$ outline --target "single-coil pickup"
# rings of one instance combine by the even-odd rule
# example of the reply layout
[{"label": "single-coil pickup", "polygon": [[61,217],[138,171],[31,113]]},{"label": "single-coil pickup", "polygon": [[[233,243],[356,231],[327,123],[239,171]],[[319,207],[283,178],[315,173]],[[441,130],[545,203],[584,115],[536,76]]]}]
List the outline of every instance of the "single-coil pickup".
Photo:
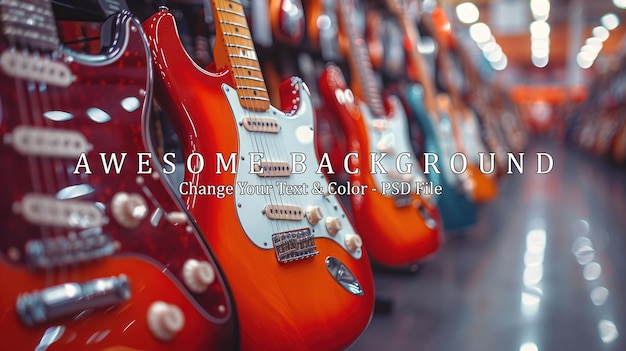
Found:
[{"label": "single-coil pickup", "polygon": [[288,220],[297,221],[302,220],[304,216],[304,212],[302,208],[298,206],[294,205],[283,205],[267,204],[263,211],[267,218],[274,220]]},{"label": "single-coil pickup", "polygon": [[280,132],[280,125],[277,119],[265,117],[245,117],[242,122],[243,127],[247,130],[251,132],[276,133]]},{"label": "single-coil pickup", "polygon": [[40,240],[31,240],[26,245],[26,254],[27,260],[31,267],[38,269],[44,269],[75,264],[81,262],[91,261],[112,255],[116,249],[115,245],[111,237],[101,233],[84,237],[69,238],[61,236],[54,238],[47,238]]},{"label": "single-coil pickup", "polygon": [[281,263],[286,263],[312,257],[319,253],[316,249],[315,238],[309,229],[307,228],[297,230],[272,234],[272,241],[278,261]]},{"label": "single-coil pickup", "polygon": [[84,135],[76,131],[51,129],[38,127],[17,126],[13,131],[8,140],[20,154],[31,156],[58,157],[65,158],[75,158],[80,156],[81,154],[89,151],[91,147]]},{"label": "single-coil pickup", "polygon": [[93,203],[75,200],[59,200],[54,197],[50,196],[35,194],[27,194],[22,198],[20,209],[24,219],[33,224],[40,225],[70,228],[80,228],[84,229],[98,227],[102,226],[108,223],[108,219],[98,207]]},{"label": "single-coil pickup", "polygon": [[35,57],[7,50],[0,55],[0,66],[6,75],[13,77],[17,79],[21,79],[48,84],[53,86],[66,87],[70,86],[75,79],[75,77],[68,66],[61,62],[55,61],[51,61],[42,57]]},{"label": "single-coil pickup", "polygon": [[272,162],[268,161],[266,162],[260,162],[261,165],[255,164],[253,168],[255,173],[260,177],[289,177],[291,173],[291,167],[289,163],[285,162]]}]

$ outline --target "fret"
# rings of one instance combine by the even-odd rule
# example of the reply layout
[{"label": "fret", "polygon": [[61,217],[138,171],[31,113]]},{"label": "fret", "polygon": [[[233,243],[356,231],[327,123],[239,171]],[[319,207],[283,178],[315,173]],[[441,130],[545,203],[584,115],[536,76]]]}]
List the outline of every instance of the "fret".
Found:
[{"label": "fret", "polygon": [[253,66],[241,65],[231,65],[232,68],[237,69],[244,69],[253,71],[257,71],[259,72],[262,70],[257,66],[258,67]]},{"label": "fret", "polygon": [[266,92],[267,91],[265,87],[259,87],[251,86],[239,85],[238,88],[241,89],[249,90],[258,91]]},{"label": "fret", "polygon": [[252,40],[252,38],[250,36],[236,33],[224,32],[223,35],[228,36],[244,39],[248,40]]},{"label": "fret", "polygon": [[247,31],[248,29],[248,28],[246,24],[224,20],[223,20],[218,21],[222,24],[230,25],[246,29]]},{"label": "fret", "polygon": [[250,76],[236,75],[235,74],[235,79],[239,79],[248,80],[259,82],[264,82],[264,79],[262,78]]},{"label": "fret", "polygon": [[243,95],[239,97],[241,98],[239,99],[246,100],[255,100],[267,102],[271,101],[268,99],[270,98],[259,96],[251,96]]},{"label": "fret", "polygon": [[251,52],[249,52],[248,55],[229,54],[229,57],[233,58],[244,59],[255,61],[257,61],[256,53],[253,51]]},{"label": "fret", "polygon": [[245,18],[245,16],[243,13],[227,9],[223,9],[223,8],[216,7],[216,11],[230,14]]},{"label": "fret", "polygon": [[238,48],[253,51],[255,51],[255,48],[250,46],[243,45],[239,44],[227,43],[225,45],[228,47]]}]

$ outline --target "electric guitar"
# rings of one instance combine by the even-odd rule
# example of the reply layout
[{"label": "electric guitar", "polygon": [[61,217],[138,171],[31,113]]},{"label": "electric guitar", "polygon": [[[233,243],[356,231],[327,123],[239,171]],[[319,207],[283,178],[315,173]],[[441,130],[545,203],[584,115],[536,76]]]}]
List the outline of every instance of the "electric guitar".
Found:
[{"label": "electric guitar", "polygon": [[438,155],[438,172],[432,169],[428,175],[430,180],[443,188],[443,193],[436,197],[438,207],[441,213],[444,229],[451,231],[461,230],[476,223],[477,215],[475,206],[468,197],[469,184],[451,171],[450,157],[454,149],[454,140],[451,123],[447,116],[440,113],[434,83],[429,73],[423,58],[417,47],[419,40],[419,34],[414,25],[414,21],[405,7],[396,0],[388,0],[387,5],[389,10],[398,18],[403,30],[408,65],[407,74],[411,82],[406,88],[404,97],[412,118],[418,124],[423,135],[424,143],[424,152],[432,153]]},{"label": "electric guitar", "polygon": [[[233,306],[220,271],[203,240],[172,193],[156,162],[149,160],[153,153],[151,139],[147,132],[151,96],[151,64],[141,25],[126,12],[119,12],[104,23],[101,37],[102,51],[95,55],[74,52],[60,44],[49,1],[30,0],[4,3],[0,8],[0,139],[0,159],[7,173],[0,188],[0,221],[4,226],[0,241],[0,274],[6,282],[0,291],[0,322],[4,336],[0,341],[0,349],[58,350],[147,349],[154,350],[177,349],[185,350],[228,349],[235,347],[235,328]],[[145,159],[140,168],[146,172],[138,172],[138,157]]]},{"label": "electric guitar", "polygon": [[273,35],[277,40],[288,44],[291,46],[295,46],[302,42],[305,34],[305,20],[303,10],[303,6],[300,0],[270,0],[269,8],[270,14],[270,19]]},{"label": "electric guitar", "polygon": [[[456,41],[451,31],[451,25],[444,10],[438,7],[433,10],[430,18],[425,17],[423,21],[426,26],[432,27],[434,37],[439,45],[438,56],[440,68],[439,72],[446,87],[450,100],[445,112],[450,119],[454,138],[458,151],[467,157],[466,170],[462,174],[466,176],[471,188],[470,195],[475,202],[483,202],[491,200],[497,196],[498,190],[494,177],[496,169],[491,169],[490,157],[487,157],[486,149],[479,135],[475,117],[472,112],[462,101],[458,87],[454,84],[452,75],[461,73],[453,67],[449,46]],[[479,152],[483,152],[484,165],[483,169],[488,173],[484,173],[479,169],[480,157]]]},{"label": "electric guitar", "polygon": [[[184,178],[186,187],[231,186],[232,193],[222,197],[184,190],[183,200],[211,246],[226,275],[239,315],[241,350],[295,350],[343,349],[352,344],[367,326],[373,312],[374,286],[369,260],[361,239],[346,216],[339,199],[333,194],[324,174],[320,173],[314,146],[314,120],[308,89],[299,78],[292,78],[281,84],[281,110],[271,106],[263,77],[241,3],[237,1],[213,0],[212,5],[216,26],[215,63],[206,70],[195,65],[179,43],[174,17],[165,8],[143,22],[155,64],[157,100],[180,137],[185,155],[190,160]],[[203,168],[198,155],[206,159]],[[305,163],[292,163],[292,157]]]},{"label": "electric guitar", "polygon": [[[351,183],[367,185],[369,189],[377,189],[362,196],[350,196],[355,221],[368,247],[368,251],[377,262],[387,266],[401,266],[410,264],[433,255],[440,248],[442,230],[433,192],[416,195],[418,188],[426,184],[426,178],[422,172],[418,160],[411,147],[406,116],[398,98],[392,95],[384,101],[373,72],[363,34],[352,22],[352,16],[357,12],[351,0],[338,2],[340,29],[350,53],[347,57],[351,72],[353,90],[348,88],[340,71],[336,66],[329,66],[320,78],[320,88],[322,95],[340,121],[348,143],[348,151],[359,154],[358,166],[359,171],[349,175]],[[385,186],[395,182],[399,186],[403,184],[410,191],[403,192],[385,191]],[[384,170],[377,169],[369,154],[383,158],[380,162]]]}]

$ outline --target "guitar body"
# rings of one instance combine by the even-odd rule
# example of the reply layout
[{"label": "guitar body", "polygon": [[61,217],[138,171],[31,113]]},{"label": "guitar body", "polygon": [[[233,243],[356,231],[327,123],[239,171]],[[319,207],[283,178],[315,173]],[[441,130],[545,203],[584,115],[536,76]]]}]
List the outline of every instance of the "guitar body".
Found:
[{"label": "guitar body", "polygon": [[[441,173],[437,173],[433,171],[427,174],[430,180],[437,185],[441,185],[444,192],[436,197],[438,207],[441,213],[444,229],[450,231],[459,230],[471,226],[477,222],[477,212],[474,204],[470,201],[464,188],[459,179],[455,179],[455,175],[451,172],[449,155],[445,152],[442,143],[446,142],[440,135],[437,129],[441,127],[434,124],[423,105],[422,101],[423,97],[423,90],[419,84],[411,84],[406,91],[406,102],[411,113],[411,117],[418,123],[423,134],[424,142],[424,151],[434,153],[439,155],[439,169]],[[451,133],[451,124],[449,122],[443,127]],[[450,134],[447,139],[450,143],[453,138]],[[442,115],[442,122],[445,117]]]},{"label": "guitar body", "polygon": [[[166,11],[160,11],[146,21],[144,25],[157,69],[157,96],[159,103],[179,134],[186,156],[196,151],[207,159],[204,170],[196,175],[186,171],[185,181],[197,185],[229,185],[234,187],[235,194],[220,199],[214,196],[192,194],[183,196],[184,201],[211,245],[226,274],[238,310],[242,350],[295,350],[343,349],[353,343],[367,326],[373,310],[374,288],[369,261],[337,197],[314,194],[311,185],[316,183],[327,190],[328,184],[324,175],[316,173],[317,163],[314,146],[312,105],[302,82],[294,78],[281,86],[281,100],[286,113],[273,108],[263,112],[245,111],[240,104],[229,69],[225,67],[216,72],[208,72],[194,65],[180,45],[173,16]],[[290,160],[290,152],[301,152],[307,156],[305,173],[277,179],[292,184],[309,184],[308,194],[281,197],[273,188],[267,195],[256,192],[249,194],[240,192],[239,185],[245,183],[258,188],[275,184],[274,179],[251,174],[249,153],[255,151],[264,152],[269,161]],[[293,261],[279,261],[284,258],[274,246],[275,234],[288,232],[298,236],[293,230],[311,233],[318,254]],[[300,217],[296,220],[270,220],[267,205],[277,203],[319,207],[325,218],[315,225]],[[243,122],[246,117],[270,119],[280,124],[280,131],[275,134],[248,132]],[[232,153],[237,153],[237,174],[225,169],[217,174],[213,157],[219,152],[227,158]],[[340,218],[344,226],[334,235],[330,235],[324,223],[330,217]]]},{"label": "guitar body", "polygon": [[[480,203],[492,200],[498,195],[498,188],[494,178],[496,173],[495,168],[492,173],[483,173],[480,169],[480,164],[481,160],[480,153],[484,153],[483,159],[483,169],[487,172],[491,172],[491,159],[488,154],[487,150],[480,137],[479,132],[479,128],[476,115],[467,107],[463,112],[463,116],[459,116],[459,124],[464,142],[464,148],[468,160],[467,171],[469,178],[473,180],[474,184],[472,192],[472,199],[476,202]],[[495,167],[495,155],[494,157],[494,167]]]},{"label": "guitar body", "polygon": [[[174,197],[155,162],[144,164],[147,174],[138,174],[136,153],[153,153],[148,120],[152,92],[150,58],[140,24],[123,11],[105,23],[103,49],[99,55],[80,54],[62,48],[37,56],[21,51],[16,61],[33,59],[44,69],[28,80],[17,71],[0,69],[0,136],[6,142],[0,143],[0,161],[12,174],[4,179],[0,192],[0,222],[4,225],[0,241],[0,272],[8,283],[0,292],[0,322],[5,337],[0,340],[0,349],[31,349],[64,350],[72,349],[91,350],[119,347],[146,350],[182,349],[186,350],[231,349],[235,346],[235,328],[233,308],[220,272],[202,238],[188,220],[181,203]],[[119,170],[104,171],[99,152],[106,155],[128,153]],[[11,50],[5,41],[0,41],[0,55],[8,55]],[[175,325],[163,335],[163,317]],[[204,271],[202,282],[194,281],[198,266]],[[44,73],[47,68],[63,72],[54,78]]]},{"label": "guitar body", "polygon": [[[356,152],[360,158],[350,165],[351,169],[359,168],[359,172],[349,175],[351,184],[368,185],[367,192],[350,196],[355,222],[365,240],[370,255],[378,262],[387,266],[402,266],[427,258],[437,252],[442,242],[442,230],[438,211],[434,202],[433,196],[416,196],[415,183],[427,181],[413,153],[408,139],[407,120],[399,100],[395,97],[389,100],[390,112],[382,131],[374,128],[374,119],[365,103],[355,99],[348,87],[339,68],[330,64],[320,78],[320,89],[323,97],[339,119],[346,136],[349,147],[348,152]],[[411,194],[395,196],[382,193],[383,183],[390,183],[396,181],[411,184]],[[370,153],[378,154],[382,151],[376,148],[382,143],[393,150],[380,162],[387,174],[373,168],[369,157]],[[402,152],[412,155],[400,160],[402,170],[396,170],[396,155]],[[413,172],[405,174],[400,174],[409,162]],[[377,172],[371,175],[370,170]]]},{"label": "guitar body", "polygon": [[270,0],[270,14],[272,30],[273,34],[277,40],[284,42],[292,46],[296,46],[303,40],[305,33],[305,23],[303,11],[303,6],[300,0]]}]

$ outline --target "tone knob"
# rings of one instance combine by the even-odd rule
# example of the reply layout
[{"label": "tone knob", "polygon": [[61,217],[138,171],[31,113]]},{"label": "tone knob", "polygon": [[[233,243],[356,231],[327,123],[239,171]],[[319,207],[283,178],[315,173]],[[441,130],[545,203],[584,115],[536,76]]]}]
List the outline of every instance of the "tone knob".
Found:
[{"label": "tone knob", "polygon": [[147,316],[147,322],[150,330],[154,337],[160,340],[167,341],[173,339],[176,334],[181,331],[184,326],[185,322],[184,314],[178,306],[172,304],[168,304],[162,301],[155,301],[149,308]]},{"label": "tone knob", "polygon": [[338,232],[343,227],[341,219],[337,217],[334,217],[330,216],[332,217],[327,217],[326,222],[326,227],[330,235],[335,236]]},{"label": "tone knob", "polygon": [[349,251],[354,252],[358,249],[362,247],[362,241],[361,237],[357,234],[347,234],[345,238],[345,244]]},{"label": "tone knob", "polygon": [[186,286],[193,292],[198,293],[202,293],[207,290],[208,286],[215,281],[216,276],[214,268],[206,261],[199,261],[195,259],[189,259],[184,263],[182,276]]},{"label": "tone knob", "polygon": [[137,227],[141,221],[147,217],[148,213],[148,208],[146,202],[142,196],[138,194],[130,194],[123,192],[118,192],[113,196],[111,208],[113,216],[120,225],[126,228],[132,229]]},{"label": "tone knob", "polygon": [[310,224],[314,226],[323,218],[323,213],[320,207],[318,206],[308,206],[306,210],[306,217]]}]

